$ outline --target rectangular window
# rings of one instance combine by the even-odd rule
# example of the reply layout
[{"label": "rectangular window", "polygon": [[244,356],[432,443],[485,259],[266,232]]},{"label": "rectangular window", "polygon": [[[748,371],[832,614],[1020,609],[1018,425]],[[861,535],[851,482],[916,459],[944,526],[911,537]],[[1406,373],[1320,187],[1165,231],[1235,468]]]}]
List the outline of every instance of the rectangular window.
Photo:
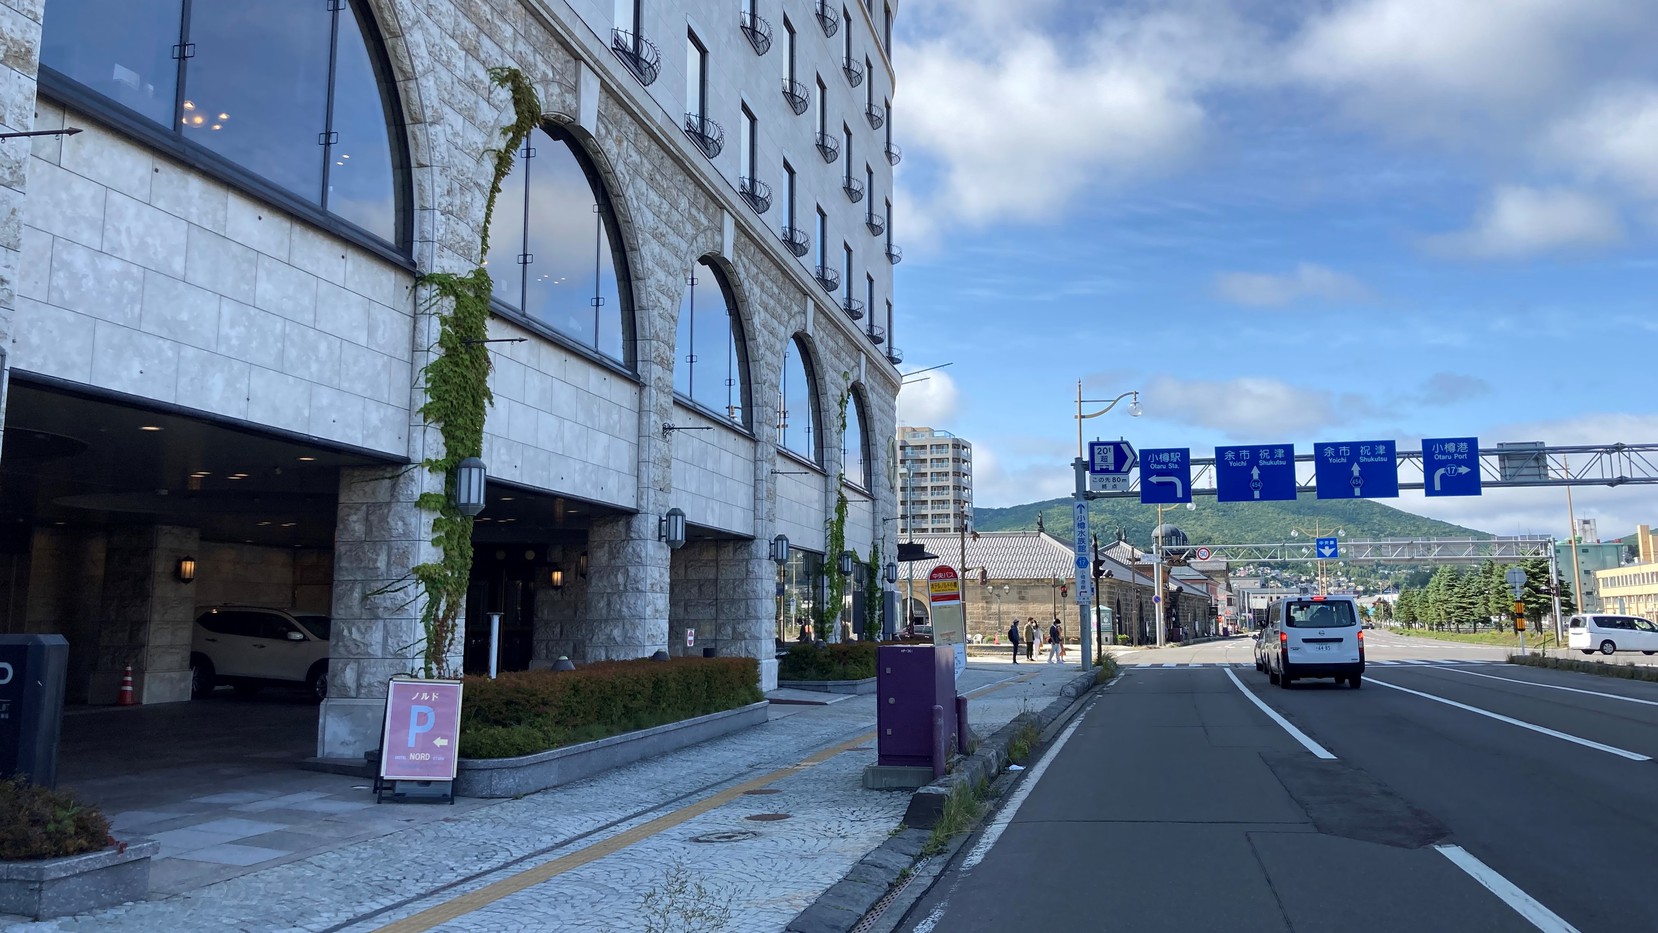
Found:
[{"label": "rectangular window", "polygon": [[642,0],[616,0],[614,8],[615,14],[614,20],[616,28],[626,31],[637,37],[640,32],[640,23],[642,16]]},{"label": "rectangular window", "polygon": [[843,7],[843,19],[845,26],[843,41],[844,63],[849,64],[853,61],[852,44],[852,19],[849,10]]},{"label": "rectangular window", "polygon": [[826,134],[827,130],[826,95],[826,85],[819,75],[816,79],[815,95],[816,119],[817,130],[821,134]]},{"label": "rectangular window", "polygon": [[893,305],[890,300],[886,302],[886,321],[888,345],[889,348],[894,346],[895,334],[893,330]]},{"label": "rectangular window", "polygon": [[872,168],[866,163],[865,171],[866,193],[870,200],[871,205],[873,204],[874,188],[874,180]]},{"label": "rectangular window", "polygon": [[745,102],[741,109],[740,143],[739,154],[739,177],[752,178],[756,159],[756,132],[757,120]]},{"label": "rectangular window", "polygon": [[745,15],[745,19],[749,19],[756,15],[757,11],[756,6],[756,0],[742,0],[742,11]]},{"label": "rectangular window", "polygon": [[866,313],[869,315],[868,320],[871,330],[873,330],[875,305],[874,294],[875,285],[872,274],[866,274],[866,298],[865,305]]},{"label": "rectangular window", "polygon": [[849,244],[843,242],[843,255],[842,288],[843,305],[850,305],[853,297],[853,251]]},{"label": "rectangular window", "polygon": [[795,80],[796,70],[796,32],[790,21],[786,15],[783,19],[783,26],[786,37],[785,62],[786,70],[785,77],[791,81]]},{"label": "rectangular window", "polygon": [[890,4],[884,4],[883,29],[883,47],[890,51],[892,47],[892,39],[893,13]]},{"label": "rectangular window", "polygon": [[874,81],[870,80],[865,83],[866,109],[874,107]]},{"label": "rectangular window", "polygon": [[694,118],[699,123],[706,114],[706,97],[707,53],[694,32],[687,31],[686,99],[686,112],[688,121]]},{"label": "rectangular window", "polygon": [[885,199],[884,204],[886,212],[885,244],[889,252],[892,245],[892,228],[893,224],[892,211],[892,203],[890,199]]},{"label": "rectangular window", "polygon": [[885,101],[885,112],[884,133],[885,142],[889,150],[892,143],[892,131],[893,117],[890,100]]},{"label": "rectangular window", "polygon": [[796,172],[786,160],[783,162],[784,184],[783,197],[784,195],[783,214],[785,226],[792,230],[795,228],[796,208]]},{"label": "rectangular window", "polygon": [[827,268],[826,256],[827,232],[827,222],[826,215],[820,205],[816,210],[816,227],[818,251],[818,266]]},{"label": "rectangular window", "polygon": [[852,168],[853,154],[853,136],[849,126],[843,124],[843,156],[845,164],[844,180],[849,183],[853,177]]}]

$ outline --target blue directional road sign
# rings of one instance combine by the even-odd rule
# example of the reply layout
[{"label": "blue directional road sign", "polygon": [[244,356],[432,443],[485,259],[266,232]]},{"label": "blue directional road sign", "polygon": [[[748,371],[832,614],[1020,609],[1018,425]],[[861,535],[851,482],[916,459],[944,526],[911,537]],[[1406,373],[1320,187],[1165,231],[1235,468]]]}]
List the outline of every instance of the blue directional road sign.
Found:
[{"label": "blue directional road sign", "polygon": [[1128,474],[1135,465],[1135,450],[1126,440],[1115,441],[1093,441],[1089,443],[1088,471],[1095,474],[1116,475]]},{"label": "blue directional road sign", "polygon": [[1317,556],[1321,559],[1340,559],[1339,539],[1335,537],[1318,537],[1316,541]]},{"label": "blue directional road sign", "polygon": [[1145,504],[1166,504],[1191,502],[1191,462],[1188,448],[1174,449],[1147,449],[1141,452],[1140,463],[1141,502]]},{"label": "blue directional road sign", "polygon": [[1353,498],[1397,498],[1398,494],[1396,447],[1394,441],[1321,442],[1314,447],[1317,499]]},{"label": "blue directional road sign", "polygon": [[1217,448],[1215,454],[1217,500],[1221,502],[1276,501],[1294,500],[1296,496],[1295,455],[1293,444],[1266,445]]},{"label": "blue directional road sign", "polygon": [[1479,496],[1482,491],[1482,479],[1480,471],[1478,439],[1473,437],[1456,438],[1423,439],[1422,448],[1424,483],[1424,494],[1429,497],[1450,496]]}]

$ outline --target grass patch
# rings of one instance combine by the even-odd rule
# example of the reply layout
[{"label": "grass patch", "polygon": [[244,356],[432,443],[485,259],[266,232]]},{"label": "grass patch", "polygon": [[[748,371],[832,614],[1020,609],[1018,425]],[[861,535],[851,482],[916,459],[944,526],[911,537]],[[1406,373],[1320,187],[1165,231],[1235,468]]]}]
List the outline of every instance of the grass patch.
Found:
[{"label": "grass patch", "polygon": [[[1404,637],[1416,637],[1449,642],[1506,647],[1514,647],[1517,643],[1517,635],[1510,631],[1459,632],[1431,629],[1411,629],[1399,628],[1387,630],[1391,633]],[[1527,635],[1528,647],[1561,647],[1555,643],[1552,631],[1540,633],[1528,630]]]},{"label": "grass patch", "polygon": [[1095,680],[1096,684],[1104,684],[1117,676],[1121,667],[1113,653],[1103,651],[1096,660],[1097,670]]},{"label": "grass patch", "polygon": [[951,839],[972,829],[983,812],[989,785],[982,781],[972,785],[963,781],[954,784],[946,799],[940,818],[933,828],[931,836],[922,851],[924,855],[936,855],[947,847]]},{"label": "grass patch", "polygon": [[1508,657],[1508,663],[1539,668],[1570,671],[1608,677],[1658,683],[1658,668],[1640,666],[1633,664],[1583,660],[1551,656],[1538,653],[1524,656],[1512,654]]},{"label": "grass patch", "polygon": [[1026,720],[1016,730],[1009,743],[1008,754],[1011,763],[1023,766],[1027,764],[1033,751],[1040,741],[1040,732],[1034,721]]}]

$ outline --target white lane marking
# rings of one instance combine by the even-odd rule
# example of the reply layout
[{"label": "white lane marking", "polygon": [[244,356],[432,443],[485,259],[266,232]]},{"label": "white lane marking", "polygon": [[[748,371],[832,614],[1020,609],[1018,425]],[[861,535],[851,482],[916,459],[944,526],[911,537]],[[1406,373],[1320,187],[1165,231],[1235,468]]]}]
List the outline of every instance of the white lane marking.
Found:
[{"label": "white lane marking", "polygon": [[1542,688],[1558,690],[1590,695],[1639,704],[1654,706],[1658,706],[1658,701],[1648,700],[1600,692],[1502,677],[1470,671],[1448,668],[1450,672]]},{"label": "white lane marking", "polygon": [[1228,677],[1243,694],[1247,698],[1301,744],[1317,757],[1326,760],[1336,760],[1335,756],[1269,707],[1246,688],[1231,670],[1224,670]]},{"label": "white lane marking", "polygon": [[1368,682],[1411,694],[1552,737],[1635,761],[1650,761],[1651,757],[1623,749],[1582,738],[1445,698],[1367,677]]},{"label": "white lane marking", "polygon": [[1550,933],[1579,933],[1574,927],[1518,887],[1460,846],[1442,844],[1433,846],[1437,851],[1495,895],[1522,917],[1538,929]]},{"label": "white lane marking", "polygon": [[930,933],[942,919],[948,905],[942,904],[934,908],[929,915],[915,926],[914,933]]},{"label": "white lane marking", "polygon": [[1166,669],[1169,668],[1174,668],[1180,666],[1176,663],[1164,663],[1159,666]]},{"label": "white lane marking", "polygon": [[1011,822],[1030,793],[1040,780],[1049,765],[1075,732],[1096,701],[1091,701],[1060,734],[1039,761],[1021,781],[1006,805],[1002,807],[962,862],[961,873],[966,874],[981,862]]}]

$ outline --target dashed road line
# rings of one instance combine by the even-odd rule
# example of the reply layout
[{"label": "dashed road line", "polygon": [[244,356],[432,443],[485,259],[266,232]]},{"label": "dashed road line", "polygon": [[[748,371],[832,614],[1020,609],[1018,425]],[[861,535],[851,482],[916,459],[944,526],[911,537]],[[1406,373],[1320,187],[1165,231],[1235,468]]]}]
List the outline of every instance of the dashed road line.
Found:
[{"label": "dashed road line", "polygon": [[1634,761],[1648,761],[1653,760],[1648,756],[1530,723],[1494,712],[1424,692],[1396,685],[1367,676],[1365,680],[1374,684],[1403,692],[1555,738]]},{"label": "dashed road line", "polygon": [[1576,928],[1460,846],[1448,844],[1434,845],[1437,851],[1491,892],[1532,925],[1546,933],[1578,933]]},{"label": "dashed road line", "polygon": [[1336,760],[1336,756],[1308,736],[1273,710],[1257,697],[1228,669],[1224,672],[1242,694],[1301,744],[1317,757],[1326,760]]}]

